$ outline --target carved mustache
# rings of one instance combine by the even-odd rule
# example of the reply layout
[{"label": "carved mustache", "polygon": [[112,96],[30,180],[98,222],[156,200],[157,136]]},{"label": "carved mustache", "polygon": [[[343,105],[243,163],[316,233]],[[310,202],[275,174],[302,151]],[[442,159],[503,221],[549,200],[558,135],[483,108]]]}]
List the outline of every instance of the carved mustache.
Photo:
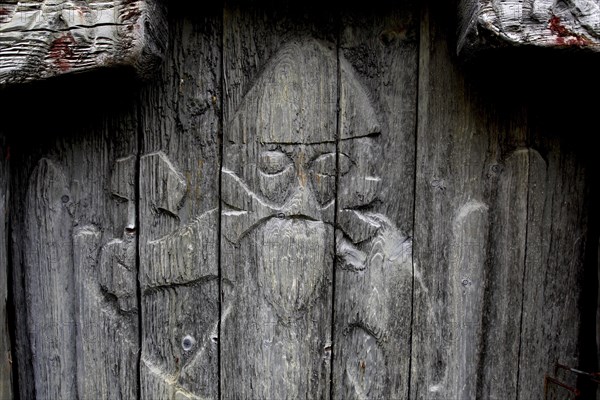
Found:
[{"label": "carved mustache", "polygon": [[222,199],[232,210],[224,211],[222,216],[224,227],[223,232],[226,238],[235,244],[249,232],[270,218],[288,218],[295,217],[317,221],[333,225],[334,219],[334,204],[333,200],[323,207],[319,205],[310,189],[299,186],[283,206],[278,206],[260,197],[255,193],[236,175],[232,171],[224,169],[222,173]]},{"label": "carved mustache", "polygon": [[[297,218],[320,221],[333,226],[335,213],[334,199],[324,206],[320,206],[310,188],[299,186],[283,206],[276,205],[256,194],[231,170],[223,169],[222,174],[222,200],[231,209],[223,211],[222,217],[223,225],[223,234],[231,242],[238,243],[245,235],[271,218]],[[365,240],[375,235],[380,226],[364,216],[362,212],[352,209],[339,209],[338,213],[337,226],[355,243]],[[374,200],[375,196],[373,191],[368,191],[373,193],[364,197],[364,205]],[[348,226],[353,226],[353,230],[343,228]]]}]

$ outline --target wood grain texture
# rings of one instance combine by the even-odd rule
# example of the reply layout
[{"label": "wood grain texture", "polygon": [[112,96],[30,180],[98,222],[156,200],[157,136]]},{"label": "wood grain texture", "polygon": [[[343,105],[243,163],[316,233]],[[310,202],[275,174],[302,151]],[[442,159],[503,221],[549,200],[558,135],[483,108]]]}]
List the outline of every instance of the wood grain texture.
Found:
[{"label": "wood grain texture", "polygon": [[230,2],[225,7],[224,46],[225,99],[224,104],[224,149],[222,179],[222,233],[223,319],[221,329],[221,387],[223,398],[330,398],[331,328],[336,160],[337,56],[333,21],[327,9],[309,4],[274,4],[266,2]]},{"label": "wood grain texture", "polygon": [[[595,150],[590,148],[585,136],[572,135],[567,132],[584,132],[594,119],[593,108],[581,110],[588,115],[580,121],[573,122],[569,117],[554,118],[546,91],[539,96],[533,96],[530,108],[531,119],[529,139],[538,151],[530,154],[528,231],[527,252],[525,271],[518,394],[521,399],[537,397],[539,392],[538,382],[547,374],[553,376],[556,362],[570,366],[577,365],[584,370],[593,370],[595,366],[586,364],[591,349],[584,338],[588,336],[593,337],[594,331],[583,331],[587,327],[593,329],[593,324],[584,323],[583,318],[590,318],[582,312],[592,300],[586,292],[594,283],[585,281],[585,269],[598,267],[584,264],[587,246],[596,246],[591,238],[589,226],[591,222],[589,208],[593,207],[590,192],[596,179],[592,173],[595,169],[596,161]],[[564,372],[557,377],[569,384],[576,386],[578,377]],[[598,87],[599,81],[595,79],[580,89],[583,93]],[[593,388],[583,393],[583,398],[592,398]],[[556,398],[564,398],[565,392],[557,391]],[[578,106],[572,105],[567,111],[575,110]],[[580,388],[585,391],[583,382],[579,382]]]},{"label": "wood grain texture", "polygon": [[43,0],[9,1],[0,4],[0,85],[30,81],[73,72],[80,72],[103,67],[132,66],[140,76],[147,76],[155,67],[162,55],[166,33],[163,7],[159,0],[146,0],[128,1],[124,0],[83,2],[67,0],[54,1]]},{"label": "wood grain texture", "polygon": [[142,304],[142,323],[141,398],[188,399],[218,398],[219,292],[219,200],[221,68],[222,7],[204,7],[198,15],[191,14],[188,7],[172,5],[170,12],[170,39],[165,62],[159,79],[145,87],[142,95],[141,118],[143,130],[139,185],[141,230],[140,259],[140,277]]},{"label": "wood grain texture", "polygon": [[519,360],[525,260],[527,247],[527,239],[529,171],[529,163],[530,149],[517,149],[509,154],[502,163],[502,168],[497,178],[497,190],[490,201],[491,205],[490,258],[491,267],[488,272],[486,283],[488,291],[485,301],[485,312],[484,323],[486,330],[483,335],[483,364],[488,368],[482,379],[482,396],[493,398],[516,398]]},{"label": "wood grain texture", "polygon": [[457,358],[456,367],[449,370],[450,380],[454,385],[453,391],[457,399],[472,399],[477,398],[478,377],[478,369],[481,364],[483,333],[483,305],[486,282],[485,265],[487,257],[487,248],[489,232],[489,217],[488,206],[476,200],[470,200],[461,206],[457,211],[452,222],[452,232],[449,262],[452,283],[451,296],[456,337],[453,342],[452,354]]},{"label": "wood grain texture", "polygon": [[9,316],[9,261],[8,257],[9,235],[8,229],[9,211],[9,196],[10,170],[7,158],[9,151],[4,133],[0,132],[0,166],[0,398],[5,399],[13,399],[12,351],[9,331],[14,323]]},{"label": "wood grain texture", "polygon": [[[464,77],[453,63],[446,39],[451,23],[446,17],[452,6],[428,3],[421,18],[416,178],[414,244],[414,266],[420,273],[425,290],[417,291],[415,286],[412,335],[411,390],[410,398],[433,400],[487,398],[481,395],[483,337],[486,333],[483,318],[486,312],[483,303],[487,284],[491,205],[490,193],[501,170],[502,150],[498,142],[503,138],[497,122],[492,124],[478,106],[486,103],[478,100],[465,84]],[[518,138],[508,138],[508,147],[519,142]],[[469,338],[473,338],[474,342],[465,342]]]},{"label": "wood grain texture", "polygon": [[29,272],[25,277],[25,295],[28,312],[28,333],[31,341],[33,372],[35,378],[35,392],[47,398],[63,398],[72,396],[76,391],[76,376],[72,372],[76,369],[75,350],[76,336],[75,319],[74,272],[71,257],[72,249],[71,233],[73,222],[66,204],[70,201],[70,191],[67,185],[67,178],[60,166],[46,158],[42,158],[35,167],[29,179],[25,207],[24,263]]},{"label": "wood grain texture", "polygon": [[[415,290],[411,397],[431,399],[461,398],[520,399],[542,399],[544,374],[553,375],[555,362],[578,366],[581,361],[582,338],[589,334],[581,331],[578,307],[585,301],[581,279],[584,269],[587,217],[589,176],[594,157],[580,136],[570,133],[584,131],[593,113],[574,123],[568,115],[577,105],[569,105],[559,117],[552,112],[553,89],[544,87],[550,75],[542,74],[535,79],[507,71],[506,65],[489,66],[485,74],[466,76],[456,63],[444,37],[452,33],[452,24],[446,18],[448,5],[429,3],[422,19],[417,160],[417,181],[415,227],[415,268],[423,264],[423,281],[429,291],[425,297]],[[513,96],[525,84],[537,89],[518,99]],[[491,72],[500,78],[492,81],[483,77]],[[566,383],[575,384],[573,377],[564,378]]]},{"label": "wood grain texture", "polygon": [[[556,361],[585,370],[586,345],[597,332],[582,325],[584,302],[596,303],[595,283],[585,282],[589,245],[597,246],[597,228],[589,225],[597,152],[585,136],[595,128],[595,103],[574,101],[600,86],[593,78],[576,85],[546,85],[562,64],[528,75],[499,64],[474,77],[457,65],[452,44],[454,2],[377,2],[361,8],[327,9],[311,3],[233,2],[212,7],[171,4],[167,58],[159,77],[141,87],[109,84],[117,75],[108,74],[97,97],[85,79],[62,86],[53,80],[0,93],[0,109],[7,114],[0,127],[10,147],[0,151],[0,242],[10,232],[9,252],[0,252],[0,300],[3,270],[11,277],[14,311],[14,373],[20,398],[140,399],[279,398],[543,399],[543,376],[553,374]],[[103,101],[117,86],[123,94],[107,104]],[[11,378],[0,369],[0,395]],[[47,106],[31,113],[32,98]],[[576,385],[575,377],[561,374],[558,379]],[[8,231],[3,230],[6,209],[11,211]],[[0,361],[5,346],[0,328]],[[592,67],[580,75],[594,77]]]},{"label": "wood grain texture", "polygon": [[345,10],[342,15],[340,49],[340,132],[339,149],[337,237],[336,250],[337,264],[335,288],[334,330],[333,397],[342,399],[406,398],[408,393],[411,340],[411,317],[413,292],[412,235],[414,192],[418,18],[416,4],[408,1],[396,6],[385,2],[374,4],[369,14],[362,8]]},{"label": "wood grain texture", "polygon": [[[136,288],[135,280],[125,279],[128,273],[137,275],[136,265],[131,263],[131,255],[135,260],[136,238],[129,233],[138,224],[130,219],[129,202],[111,192],[111,176],[119,160],[137,154],[136,123],[132,118],[134,109],[131,97],[126,96],[93,115],[80,113],[76,104],[69,105],[74,114],[73,125],[66,126],[52,116],[61,111],[66,99],[58,95],[46,110],[40,113],[40,119],[24,118],[18,105],[25,99],[45,96],[34,88],[10,96],[10,103],[2,96],[2,107],[16,118],[4,124],[11,147],[10,162],[19,173],[12,179],[11,217],[12,235],[11,240],[16,332],[15,357],[18,374],[19,395],[21,399],[68,398],[135,398],[137,394],[138,331],[137,324],[137,301],[131,302],[126,293]],[[133,184],[133,176],[129,176],[123,183]]]},{"label": "wood grain texture", "polygon": [[496,47],[511,46],[534,46],[554,48],[576,48],[595,52],[600,49],[600,5],[594,0],[571,0],[567,1],[545,0],[459,0],[459,10],[458,51],[465,53],[475,52]]}]

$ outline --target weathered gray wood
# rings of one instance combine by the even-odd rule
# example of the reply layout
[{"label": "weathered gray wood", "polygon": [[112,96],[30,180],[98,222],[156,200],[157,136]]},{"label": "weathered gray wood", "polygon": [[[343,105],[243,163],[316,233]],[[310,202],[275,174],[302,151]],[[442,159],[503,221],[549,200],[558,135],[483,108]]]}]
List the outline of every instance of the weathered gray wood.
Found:
[{"label": "weathered gray wood", "polygon": [[71,194],[67,184],[67,177],[60,166],[47,158],[41,158],[35,167],[29,179],[25,205],[24,264],[28,270],[25,276],[25,295],[28,312],[28,332],[31,343],[33,373],[35,377],[35,393],[48,398],[64,398],[73,396],[76,391],[76,375],[72,373],[76,370],[75,347],[76,342],[74,272],[71,258],[72,250],[71,232],[73,221],[68,209]]},{"label": "weathered gray wood", "polygon": [[159,0],[142,0],[86,1],[60,0],[56,1],[40,0],[16,1],[10,0],[0,4],[0,85],[36,80],[72,72],[80,72],[101,67],[129,66],[134,68],[140,75],[145,76],[153,69],[162,56],[165,31],[164,10]]},{"label": "weathered gray wood", "polygon": [[221,365],[221,388],[223,398],[330,398],[332,279],[333,274],[336,155],[336,112],[338,92],[338,67],[333,29],[335,25],[326,9],[320,8],[317,15],[304,5],[231,2],[225,7],[224,46],[225,99],[224,107],[224,149],[221,192],[223,204],[221,249],[223,298]]},{"label": "weathered gray wood", "polygon": [[9,330],[14,322],[9,319],[8,308],[9,301],[8,294],[9,287],[8,264],[8,248],[9,244],[8,231],[9,197],[9,187],[10,175],[8,158],[11,150],[7,147],[6,138],[3,133],[0,133],[0,246],[0,398],[9,400],[13,398],[12,389],[12,351]]},{"label": "weathered gray wood", "polygon": [[333,391],[334,399],[407,398],[408,392],[411,343],[411,317],[413,290],[412,235],[414,192],[418,17],[415,2],[405,2],[400,5],[376,4],[366,14],[363,8],[345,11],[342,16],[340,47],[340,119],[338,203],[336,256],[338,260],[335,285]]},{"label": "weathered gray wood", "polygon": [[485,327],[483,319],[486,311],[482,303],[487,285],[487,273],[490,203],[488,186],[493,183],[501,169],[500,164],[502,157],[498,144],[499,134],[497,125],[487,127],[487,121],[479,118],[478,102],[467,89],[462,75],[453,63],[447,40],[449,29],[447,15],[452,6],[432,2],[427,4],[421,20],[417,146],[417,161],[415,202],[414,265],[420,272],[425,290],[415,290],[413,311],[411,379],[411,398],[433,400],[489,398],[481,395],[481,382],[485,377],[481,360]]},{"label": "weathered gray wood", "polygon": [[[316,16],[303,5],[227,4],[222,25],[221,5],[194,15],[186,5],[173,5],[168,59],[159,78],[139,94],[133,87],[123,91],[135,95],[108,105],[92,98],[82,103],[75,94],[54,97],[34,118],[24,103],[41,95],[32,88],[0,96],[0,107],[8,116],[1,127],[11,143],[10,190],[0,194],[11,193],[11,251],[16,334],[14,359],[21,398],[329,398],[361,398],[470,399],[542,399],[544,374],[553,374],[556,360],[575,367],[581,363],[583,348],[580,315],[584,299],[583,263],[588,237],[589,169],[595,158],[580,149],[588,144],[576,134],[593,129],[594,107],[555,103],[561,97],[529,79],[512,82],[500,68],[489,70],[500,84],[474,89],[454,62],[449,45],[454,26],[446,19],[454,4],[426,4],[419,36],[415,3],[343,11],[339,20],[320,8]],[[420,122],[415,126],[417,38],[421,47],[418,106]],[[61,94],[61,89],[50,84],[48,92]],[[0,212],[0,244],[5,231]],[[528,84],[536,88],[516,97]],[[574,384],[574,376],[558,378]]]},{"label": "weathered gray wood", "polygon": [[530,149],[516,149],[503,160],[501,170],[497,177],[497,192],[492,194],[491,202],[490,241],[490,255],[489,259],[491,266],[487,272],[486,281],[487,296],[484,301],[485,312],[484,319],[485,330],[483,334],[483,355],[482,360],[486,370],[482,375],[481,387],[481,396],[489,398],[516,398],[519,367],[520,343],[525,260],[527,247],[528,199],[529,185]]},{"label": "weathered gray wood", "polygon": [[[587,289],[593,284],[585,281],[584,266],[586,246],[595,246],[588,242],[589,230],[590,185],[596,184],[589,172],[597,162],[594,150],[588,152],[584,149],[589,145],[585,139],[571,136],[568,132],[573,131],[583,132],[594,123],[593,110],[579,121],[574,121],[566,116],[572,111],[579,112],[579,106],[572,104],[563,118],[554,118],[549,98],[540,99],[535,96],[529,112],[535,116],[530,125],[530,140],[539,151],[530,152],[529,185],[529,208],[527,230],[528,234],[524,286],[522,329],[520,333],[520,355],[518,393],[518,399],[539,398],[539,383],[546,373],[553,377],[556,363],[592,370],[581,363],[590,351],[583,338],[594,332],[583,332],[582,311],[591,300],[585,297]],[[574,387],[578,380],[575,374],[559,371],[558,378]],[[581,91],[593,90],[599,84],[594,80]],[[558,390],[556,399],[564,398],[566,392]],[[583,398],[591,398],[592,393],[584,393]]]},{"label": "weathered gray wood", "polygon": [[141,398],[196,399],[218,398],[219,370],[218,360],[219,286],[219,266],[218,262],[220,133],[222,8],[206,9],[200,15],[190,15],[187,6],[181,5],[170,8],[170,39],[165,63],[159,78],[144,90],[141,115],[143,125],[142,152],[140,163],[140,217],[141,221],[140,276],[142,303],[142,323]]},{"label": "weathered gray wood", "polygon": [[[133,184],[132,168],[120,168],[121,161],[137,154],[137,130],[131,117],[135,114],[132,99],[128,96],[126,106],[120,101],[105,107],[94,116],[79,114],[77,105],[71,105],[73,113],[71,126],[49,116],[63,112],[60,108],[64,103],[60,97],[39,115],[39,119],[26,118],[18,107],[21,98],[13,93],[9,104],[2,97],[2,107],[15,118],[5,126],[11,145],[11,163],[17,172],[11,180],[11,199],[12,251],[13,285],[16,319],[16,361],[18,368],[19,395],[24,399],[41,398],[135,398],[137,394],[138,335],[137,322],[137,301],[127,294],[136,291],[135,239],[136,221],[131,219],[130,204],[135,198],[125,200],[112,183],[118,181],[124,186]],[[25,90],[21,95],[28,99],[42,94]],[[123,179],[111,179],[114,174],[122,175]]]},{"label": "weathered gray wood", "polygon": [[469,52],[504,46],[521,46],[525,45],[558,48],[576,48],[596,51],[600,51],[600,5],[595,0],[570,0],[566,1],[548,0],[460,0],[458,12],[460,20],[458,34],[458,52]]},{"label": "weathered gray wood", "polygon": [[[581,138],[569,133],[582,131],[593,121],[573,103],[558,116],[553,111],[554,88],[544,88],[548,75],[542,73],[539,79],[506,73],[501,66],[491,66],[485,74],[493,73],[499,79],[482,81],[482,75],[468,82],[453,60],[446,38],[453,32],[447,21],[448,6],[431,2],[426,6],[421,33],[421,47],[415,229],[415,268],[422,266],[423,283],[428,290],[424,295],[415,289],[411,398],[442,399],[501,398],[542,399],[544,374],[554,375],[554,362],[579,366],[582,335],[578,307],[584,299],[581,279],[587,234],[588,169],[593,162]],[[537,88],[523,97],[514,96],[525,84]],[[569,112],[586,116],[574,123]],[[571,385],[574,379],[562,377]]]},{"label": "weathered gray wood", "polygon": [[448,371],[453,387],[450,391],[459,399],[477,399],[478,377],[478,371],[482,356],[481,352],[483,337],[483,314],[484,290],[486,282],[485,267],[486,262],[489,231],[489,217],[488,206],[478,200],[470,200],[461,206],[457,211],[452,221],[452,235],[450,245],[449,263],[452,287],[450,289],[453,316],[456,336],[453,342],[452,354],[456,357],[456,366]]}]

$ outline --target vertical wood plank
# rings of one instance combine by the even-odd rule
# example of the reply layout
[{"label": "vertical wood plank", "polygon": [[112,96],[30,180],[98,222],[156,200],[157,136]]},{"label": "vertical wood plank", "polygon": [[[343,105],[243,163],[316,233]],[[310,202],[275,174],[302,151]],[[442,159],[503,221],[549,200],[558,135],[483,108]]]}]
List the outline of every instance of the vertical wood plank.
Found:
[{"label": "vertical wood plank", "polygon": [[[413,315],[410,399],[470,399],[477,381],[465,382],[467,375],[472,378],[472,368],[481,369],[480,365],[470,365],[480,357],[481,352],[476,343],[465,344],[462,340],[466,337],[478,337],[482,332],[482,316],[477,308],[469,305],[481,301],[485,287],[484,275],[487,243],[477,244],[486,240],[488,224],[482,212],[489,208],[485,187],[487,176],[499,155],[494,132],[481,132],[477,111],[468,99],[468,90],[458,69],[451,62],[451,52],[446,43],[446,36],[449,30],[447,24],[440,24],[450,7],[425,3],[421,18],[419,80],[414,242],[414,266],[421,274],[423,289],[415,284]],[[471,283],[463,288],[463,280]],[[466,267],[465,262],[474,262]]]},{"label": "vertical wood plank", "polygon": [[478,369],[481,364],[481,353],[483,334],[483,314],[484,292],[486,281],[485,266],[487,255],[489,228],[489,217],[488,206],[476,200],[470,200],[460,207],[452,223],[452,234],[449,263],[452,283],[451,294],[454,308],[453,313],[456,337],[453,341],[454,347],[452,351],[457,360],[456,368],[450,371],[450,382],[454,382],[454,393],[457,399],[472,399],[477,398],[478,377]]},{"label": "vertical wood plank", "polygon": [[[553,375],[556,361],[573,366],[581,363],[582,337],[580,315],[584,292],[581,280],[588,232],[589,172],[595,156],[579,132],[585,132],[594,112],[568,103],[557,116],[551,98],[578,94],[546,87],[551,72],[532,76],[511,70],[505,65],[485,64],[481,70],[460,68],[448,49],[446,39],[451,32],[444,16],[447,6],[430,2],[422,19],[421,46],[415,235],[415,267],[423,264],[423,280],[428,291],[424,297],[415,287],[411,394],[413,398],[441,399],[454,398],[526,399],[543,397],[544,374]],[[468,270],[462,269],[461,253],[474,256]],[[476,211],[460,225],[459,216],[474,205]],[[534,88],[518,99],[513,95],[525,85]],[[485,243],[466,250],[464,242]],[[558,377],[573,385],[575,379]],[[583,116],[574,122],[572,114]],[[465,240],[456,240],[459,231]]]},{"label": "vertical wood plank", "polygon": [[[588,370],[594,368],[583,364],[590,350],[586,345],[585,337],[594,333],[582,331],[587,327],[592,328],[592,324],[582,324],[582,318],[589,318],[590,314],[585,312],[591,299],[585,297],[591,284],[585,281],[584,265],[587,246],[594,246],[588,239],[590,229],[591,185],[595,184],[595,179],[589,175],[597,162],[595,150],[590,148],[585,135],[574,135],[570,132],[584,132],[592,125],[595,111],[583,112],[580,120],[574,121],[567,116],[572,112],[579,112],[577,104],[570,105],[565,111],[564,118],[554,118],[546,97],[543,92],[540,97],[534,98],[531,107],[532,119],[530,139],[540,151],[531,153],[527,254],[524,285],[523,312],[518,390],[518,399],[534,398],[539,395],[539,383],[546,374],[557,377],[566,383],[575,386],[578,378],[573,374],[561,370],[555,376],[555,363]],[[563,398],[567,392],[555,387],[556,398]],[[583,91],[591,90],[599,84],[595,79]],[[592,397],[591,391],[581,397]],[[580,390],[586,386],[582,380]]]},{"label": "vertical wood plank", "polygon": [[190,11],[190,6],[172,4],[170,10],[170,36],[166,59],[160,75],[155,82],[144,89],[141,111],[143,129],[139,184],[141,231],[140,242],[140,274],[142,310],[141,398],[198,399],[218,398],[219,368],[218,364],[219,276],[218,256],[220,135],[222,8],[201,6],[197,13]]},{"label": "vertical wood plank", "polygon": [[340,121],[338,202],[336,255],[337,263],[335,287],[333,388],[334,398],[408,398],[413,283],[412,244],[414,189],[418,24],[418,11],[415,2],[404,2],[400,5],[377,1],[366,13],[364,7],[344,10],[341,23],[340,56]]},{"label": "vertical wood plank", "polygon": [[229,2],[225,7],[224,46],[225,103],[224,108],[224,154],[222,175],[222,243],[221,247],[223,299],[221,385],[223,398],[329,398],[330,384],[331,326],[336,159],[337,57],[334,31],[335,23],[327,9],[309,4],[286,4]]},{"label": "vertical wood plank", "polygon": [[[35,118],[24,116],[22,104],[32,98],[44,99],[47,93],[57,93],[56,88],[51,85],[24,89],[10,96],[10,104],[3,96],[2,105],[15,119],[5,125],[11,147],[11,164],[17,173],[11,180],[11,204],[13,291],[16,308],[16,354],[14,358],[18,368],[19,396],[24,399],[39,398],[137,398],[137,302],[135,298],[136,281],[125,278],[137,275],[135,260],[136,241],[135,237],[136,221],[130,219],[129,209],[135,206],[135,197],[127,198],[111,187],[111,175],[117,166],[119,159],[137,156],[137,133],[132,95],[123,96],[110,105],[101,106],[92,99],[88,105],[98,111],[91,115],[68,99],[78,93],[66,91],[46,103],[50,105]],[[51,117],[60,113],[67,103],[73,113],[70,125]],[[98,76],[98,84],[110,89],[109,82],[118,82],[111,76]],[[92,87],[100,97],[107,94],[99,87]],[[133,182],[133,174],[127,180]]]},{"label": "vertical wood plank", "polygon": [[528,213],[529,157],[531,151],[524,149],[517,149],[505,159],[498,177],[497,190],[492,201],[491,229],[490,234],[490,267],[486,278],[488,294],[484,303],[485,310],[484,325],[483,362],[485,370],[481,384],[483,396],[491,398],[516,398],[519,364],[519,360],[524,271],[525,265]]},{"label": "vertical wood plank", "polygon": [[5,134],[0,132],[0,398],[9,400],[13,398],[12,355],[10,332],[11,326],[14,322],[9,319],[9,301],[8,297],[9,289],[9,261],[8,256],[9,236],[8,232],[9,208],[9,191],[10,175],[9,164],[10,150],[7,146]]},{"label": "vertical wood plank", "polygon": [[35,377],[35,391],[46,398],[62,398],[69,397],[76,393],[76,379],[75,342],[76,338],[75,319],[74,272],[71,257],[72,250],[71,235],[73,222],[66,205],[70,196],[70,191],[67,185],[67,178],[61,167],[47,158],[42,158],[35,167],[29,179],[25,205],[24,263],[29,269],[25,279],[28,314],[28,332],[31,342],[33,373]]},{"label": "vertical wood plank", "polygon": [[447,40],[454,28],[447,18],[452,5],[429,2],[424,5],[421,25],[415,213],[414,260],[415,269],[421,273],[422,289],[415,279],[411,397],[431,399],[511,398],[515,396],[518,371],[519,338],[526,241],[529,157],[526,138],[526,122],[520,102],[497,93],[489,94],[465,80],[465,72],[456,64]]}]

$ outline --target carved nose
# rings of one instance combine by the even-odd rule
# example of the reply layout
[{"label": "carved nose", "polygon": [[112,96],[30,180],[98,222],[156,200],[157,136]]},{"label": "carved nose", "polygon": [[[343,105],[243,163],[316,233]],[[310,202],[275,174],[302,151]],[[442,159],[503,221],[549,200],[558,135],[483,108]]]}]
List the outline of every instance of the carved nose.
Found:
[{"label": "carved nose", "polygon": [[321,215],[320,208],[313,192],[308,187],[299,185],[293,194],[286,203],[282,211],[283,211],[286,217],[295,215],[308,217],[315,220],[322,220]]}]

